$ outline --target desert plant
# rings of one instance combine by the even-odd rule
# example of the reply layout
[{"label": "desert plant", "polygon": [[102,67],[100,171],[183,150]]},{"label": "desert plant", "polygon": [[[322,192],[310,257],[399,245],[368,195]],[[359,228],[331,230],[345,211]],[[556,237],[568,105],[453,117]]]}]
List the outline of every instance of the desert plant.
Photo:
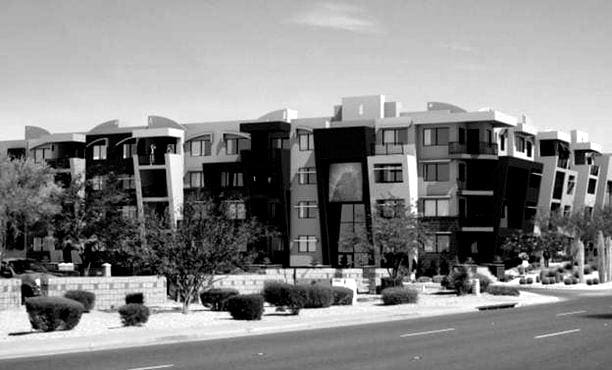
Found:
[{"label": "desert plant", "polygon": [[84,312],[86,313],[90,312],[93,308],[95,304],[95,295],[94,293],[82,290],[68,290],[64,295],[65,298],[71,299],[76,301],[82,304],[84,308]]},{"label": "desert plant", "polygon": [[79,302],[74,300],[62,297],[34,297],[26,299],[25,303],[26,309],[29,316],[29,320],[33,329],[48,332],[58,330],[70,330],[76,326],[79,322],[84,309],[83,305]]},{"label": "desert plant", "polygon": [[572,278],[571,279],[571,284],[574,285],[578,283],[578,279],[574,277]]},{"label": "desert plant", "polygon": [[470,275],[468,269],[464,266],[459,266],[454,268],[452,272],[448,276],[448,287],[455,290],[458,295],[464,295],[470,292],[471,288]]},{"label": "desert plant", "polygon": [[500,295],[517,296],[520,294],[519,290],[515,287],[500,285],[489,285],[486,291],[488,294],[495,295]]},{"label": "desert plant", "polygon": [[200,293],[200,298],[202,305],[210,307],[212,311],[222,311],[226,310],[226,302],[230,297],[238,295],[239,293],[236,289],[226,288],[213,288],[208,290],[207,290]]},{"label": "desert plant", "polygon": [[136,293],[128,293],[125,297],[125,303],[128,304],[144,304],[144,295],[141,291]]},{"label": "desert plant", "polygon": [[234,320],[261,320],[264,309],[264,297],[259,294],[252,294],[248,295],[235,295],[228,298],[225,305]]},{"label": "desert plant", "polygon": [[417,303],[418,299],[418,292],[414,289],[399,287],[393,287],[382,290],[382,300],[385,305],[393,305],[409,303]]},{"label": "desert plant", "polygon": [[139,326],[147,322],[150,314],[148,307],[142,304],[131,303],[120,307],[118,311],[120,315],[123,326]]},{"label": "desert plant", "polygon": [[521,285],[525,285],[526,284],[526,280],[525,278],[521,278],[519,281],[520,286]]},{"label": "desert plant", "polygon": [[526,279],[526,284],[533,284],[533,278],[529,277],[527,278]]},{"label": "desert plant", "polygon": [[280,282],[267,282],[264,284],[263,295],[265,301],[277,307],[281,310],[288,309],[294,314],[298,314],[300,310],[305,306],[308,296],[307,292],[304,286],[296,285],[292,285]]},{"label": "desert plant", "polygon": [[304,306],[306,308],[324,308],[328,307],[332,305],[334,301],[333,291],[330,286],[326,286],[316,284],[304,285],[307,295],[307,299]]},{"label": "desert plant", "polygon": [[593,284],[596,285],[600,284],[599,283],[599,279],[598,278],[594,278],[593,280]]},{"label": "desert plant", "polygon": [[333,296],[333,305],[352,305],[353,299],[354,294],[352,289],[336,286],[332,286]]},{"label": "desert plant", "polygon": [[487,287],[491,284],[491,279],[487,276],[480,273],[475,273],[473,277],[474,279],[478,279],[480,283],[480,287],[481,291],[486,291]]}]

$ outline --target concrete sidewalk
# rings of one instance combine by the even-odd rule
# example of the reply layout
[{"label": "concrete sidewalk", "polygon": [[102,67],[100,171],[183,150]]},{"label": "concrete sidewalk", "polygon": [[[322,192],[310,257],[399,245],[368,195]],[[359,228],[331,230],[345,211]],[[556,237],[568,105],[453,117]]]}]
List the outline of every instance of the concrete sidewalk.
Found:
[{"label": "concrete sidewalk", "polygon": [[[474,312],[477,307],[489,304],[514,303],[521,305],[541,304],[557,302],[559,298],[523,292],[520,297],[494,296],[477,296],[439,298],[433,299],[424,296],[423,303],[392,306],[382,306],[377,302],[361,302],[353,306],[335,306],[324,309],[305,309],[297,316],[286,315],[275,313],[273,307],[266,307],[266,313],[261,321],[235,321],[226,313],[215,313],[215,318],[197,326],[185,327],[187,320],[197,320],[199,314],[209,316],[213,314],[209,311],[187,315],[177,314],[163,314],[162,320],[184,320],[182,327],[158,327],[152,319],[147,326],[126,328],[120,327],[106,327],[104,332],[96,334],[62,332],[25,334],[22,338],[5,338],[0,341],[0,359],[4,359],[113,349],[182,342],[199,341],[227,338],[347,326],[470,312]],[[81,321],[89,319],[86,315]]]}]

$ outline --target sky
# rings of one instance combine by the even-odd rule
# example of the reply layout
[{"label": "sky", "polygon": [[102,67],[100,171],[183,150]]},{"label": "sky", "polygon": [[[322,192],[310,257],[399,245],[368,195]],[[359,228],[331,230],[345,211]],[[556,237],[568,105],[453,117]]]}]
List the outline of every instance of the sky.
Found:
[{"label": "sky", "polygon": [[119,118],[123,125],[145,125],[147,115],[161,115],[182,123],[239,119],[254,119],[270,111],[287,107],[300,111],[300,117],[329,116],[343,96],[383,94],[390,100],[401,101],[405,111],[425,110],[427,101],[444,101],[472,111],[487,106],[515,116],[525,113],[540,128],[585,130],[608,151],[612,151],[612,45],[612,1],[602,0],[513,0],[387,0],[297,1],[285,0],[149,1],[81,0],[0,0],[0,140],[23,139],[25,125],[38,125],[53,132],[86,131],[101,122]]}]

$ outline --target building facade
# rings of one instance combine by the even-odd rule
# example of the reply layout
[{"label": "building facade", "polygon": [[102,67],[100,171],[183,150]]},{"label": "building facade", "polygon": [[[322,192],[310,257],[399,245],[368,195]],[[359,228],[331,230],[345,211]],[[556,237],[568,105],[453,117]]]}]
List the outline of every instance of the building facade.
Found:
[{"label": "building facade", "polygon": [[370,235],[378,205],[401,202],[420,214],[433,232],[424,250],[427,256],[451,255],[462,261],[492,262],[499,253],[497,247],[504,236],[515,230],[532,231],[538,210],[568,212],[580,209],[591,210],[609,204],[612,176],[609,157],[582,132],[539,131],[524,117],[518,118],[490,109],[470,111],[445,103],[429,102],[425,111],[402,112],[399,102],[387,101],[383,95],[345,97],[329,116],[299,118],[296,110],[282,109],[254,119],[217,122],[178,123],[163,117],[151,116],[145,126],[123,127],[116,121],[103,122],[86,133],[52,134],[40,128],[27,126],[25,140],[0,142],[0,156],[28,157],[57,169],[58,178],[67,183],[77,177],[85,178],[95,192],[112,173],[132,195],[121,211],[127,217],[143,217],[149,212],[169,212],[172,222],[180,222],[182,205],[186,199],[211,195],[223,200],[229,217],[239,219],[252,216],[277,230],[275,236],[248,247],[257,253],[257,262],[297,266],[323,265],[340,266],[362,266],[379,262],[371,255],[340,242],[347,233]]}]

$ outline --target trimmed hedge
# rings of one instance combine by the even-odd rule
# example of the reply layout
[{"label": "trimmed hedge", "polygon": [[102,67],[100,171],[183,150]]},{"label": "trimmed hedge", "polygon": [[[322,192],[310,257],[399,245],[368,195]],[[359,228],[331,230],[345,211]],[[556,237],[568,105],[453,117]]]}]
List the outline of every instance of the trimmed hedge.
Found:
[{"label": "trimmed hedge", "polygon": [[235,296],[239,294],[238,290],[229,288],[213,288],[206,291],[200,292],[200,299],[203,306],[211,307],[211,311],[223,311],[227,310],[226,303],[230,297]]},{"label": "trimmed hedge", "polygon": [[353,301],[353,290],[348,288],[337,286],[332,286],[333,296],[333,305],[352,305]]},{"label": "trimmed hedge", "polygon": [[307,299],[304,306],[306,308],[324,308],[329,307],[333,304],[334,300],[334,295],[331,286],[325,286],[316,284],[303,286],[306,290],[307,294]]},{"label": "trimmed hedge", "polygon": [[298,314],[300,309],[304,308],[308,299],[308,293],[305,286],[295,285],[279,282],[266,282],[264,285],[263,294],[264,300],[272,305],[277,306],[280,310],[289,309],[294,314]]},{"label": "trimmed hedge", "polygon": [[121,317],[122,324],[125,326],[139,326],[147,322],[150,314],[149,308],[142,304],[132,303],[120,307],[118,311]]},{"label": "trimmed hedge", "polygon": [[226,301],[225,305],[234,320],[261,320],[264,309],[264,297],[259,294],[251,294],[249,295],[236,295],[229,297]]},{"label": "trimmed hedge", "polygon": [[382,291],[382,300],[385,305],[394,305],[410,303],[418,303],[418,292],[413,289],[401,287],[393,287],[391,288],[387,288]]},{"label": "trimmed hedge", "polygon": [[64,295],[65,298],[71,299],[78,302],[82,304],[84,308],[84,312],[86,313],[90,312],[93,308],[95,304],[95,295],[94,293],[82,290],[68,290]]},{"label": "trimmed hedge", "polygon": [[128,304],[144,304],[144,295],[141,291],[136,293],[132,293],[126,294],[125,299],[125,303]]},{"label": "trimmed hedge", "polygon": [[520,292],[519,291],[516,287],[500,285],[489,285],[486,291],[486,293],[493,295],[519,296]]},{"label": "trimmed hedge", "polygon": [[33,329],[48,332],[59,330],[70,330],[77,326],[84,311],[84,306],[79,302],[72,299],[61,297],[33,297],[27,299],[25,302],[26,309],[29,316],[29,320]]}]

